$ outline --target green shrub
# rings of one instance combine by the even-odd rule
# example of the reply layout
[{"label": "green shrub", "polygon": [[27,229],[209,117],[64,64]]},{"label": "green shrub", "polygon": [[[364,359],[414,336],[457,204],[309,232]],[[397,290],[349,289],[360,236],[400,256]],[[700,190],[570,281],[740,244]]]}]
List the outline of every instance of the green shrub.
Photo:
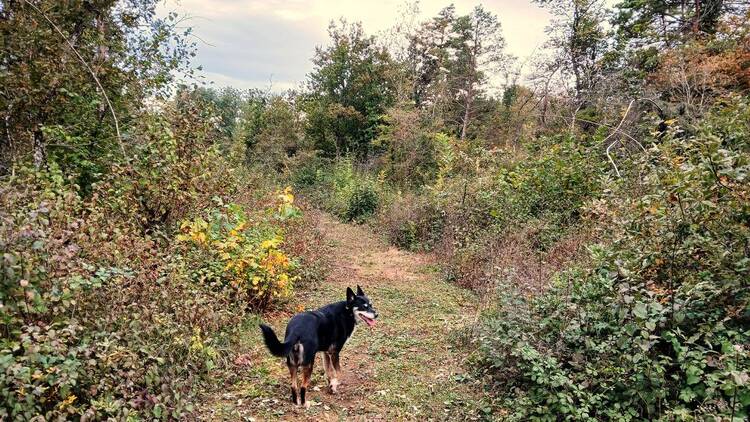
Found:
[{"label": "green shrub", "polygon": [[489,228],[494,227],[497,234],[532,220],[539,220],[547,222],[546,226],[555,228],[557,233],[549,233],[540,247],[547,247],[565,233],[565,229],[575,224],[578,220],[581,208],[586,202],[599,194],[601,173],[600,167],[589,165],[590,158],[594,153],[569,137],[539,141],[551,144],[533,156],[507,164],[502,164],[498,168],[471,179],[457,178],[446,182],[438,195],[450,198],[444,202],[450,207],[448,211],[452,236],[459,248],[486,234]]},{"label": "green shrub", "polygon": [[434,127],[430,127],[431,118],[422,114],[419,110],[408,107],[392,107],[384,117],[384,123],[380,127],[378,137],[373,141],[373,145],[381,154],[378,160],[379,166],[385,174],[388,180],[395,185],[404,188],[416,188],[434,183],[445,174],[451,165],[456,139],[441,132],[436,132]]},{"label": "green shrub", "polygon": [[[53,160],[45,171],[31,171],[19,165],[16,174],[0,179],[0,331],[0,419],[23,420],[37,416],[46,420],[183,419],[190,417],[197,390],[216,378],[211,376],[226,363],[232,337],[246,315],[247,302],[232,297],[227,291],[196,280],[194,271],[204,263],[199,255],[183,254],[183,245],[174,241],[178,224],[216,201],[226,201],[241,183],[210,137],[209,125],[188,110],[164,109],[160,116],[143,116],[136,127],[129,128],[133,157],[126,163],[115,161],[85,195],[75,184],[78,174],[64,176]],[[267,231],[275,233],[296,212],[282,199],[290,193],[281,191],[266,222]],[[242,247],[261,243],[267,239],[254,238],[227,252],[242,259]],[[206,274],[227,271],[214,262],[202,269]],[[272,267],[268,258],[277,247],[270,244],[260,262]]]},{"label": "green shrub", "polygon": [[348,200],[348,204],[345,216],[346,220],[351,221],[360,221],[373,215],[377,209],[379,202],[378,194],[372,186],[368,184],[363,184],[355,187]]},{"label": "green shrub", "polygon": [[[211,295],[196,294],[164,265],[161,248],[154,239],[130,228],[127,221],[109,219],[112,229],[99,220],[100,209],[81,199],[76,188],[53,167],[49,172],[22,173],[3,181],[0,234],[2,253],[0,265],[0,313],[4,335],[0,340],[0,417],[4,419],[29,419],[40,415],[47,419],[73,419],[85,416],[90,419],[120,418],[138,415],[179,418],[190,412],[188,380],[182,370],[203,374],[216,358],[205,354],[188,357],[191,328],[173,314],[172,305],[219,309]],[[235,316],[216,313],[209,318],[224,325]],[[199,317],[193,326],[208,328],[207,320]],[[92,196],[101,195],[97,188]]]},{"label": "green shrub", "polygon": [[325,163],[315,157],[313,157],[298,167],[294,169],[291,178],[295,186],[301,189],[305,189],[313,186],[321,182],[322,174],[322,168]]},{"label": "green shrub", "polygon": [[[660,140],[652,139],[652,147],[636,163],[643,177],[634,196],[614,185],[599,213],[610,213],[606,229],[611,245],[592,248],[592,265],[560,274],[547,292],[530,300],[516,294],[502,295],[498,309],[485,315],[478,335],[480,365],[492,378],[499,405],[515,420],[549,419],[552,414],[571,420],[730,420],[744,420],[750,415],[750,392],[748,385],[750,331],[747,321],[750,304],[750,260],[747,254],[747,241],[750,237],[748,200],[750,160],[747,123],[736,125],[738,115],[747,111],[747,107],[730,106],[716,112],[694,138],[671,137],[673,130]],[[730,135],[714,128],[728,125],[735,129]]]},{"label": "green shrub", "polygon": [[345,221],[363,222],[373,216],[379,207],[388,201],[390,195],[388,186],[380,179],[376,179],[364,172],[356,170],[354,163],[351,159],[343,159],[330,162],[326,165],[317,166],[313,165],[301,167],[291,178],[296,181],[296,185],[304,195],[308,199],[315,205]]}]

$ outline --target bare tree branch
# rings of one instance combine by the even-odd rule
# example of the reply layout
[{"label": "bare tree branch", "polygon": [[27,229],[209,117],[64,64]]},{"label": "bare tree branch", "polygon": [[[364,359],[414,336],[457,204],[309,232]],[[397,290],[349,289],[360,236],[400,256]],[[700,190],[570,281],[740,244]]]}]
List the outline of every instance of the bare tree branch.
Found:
[{"label": "bare tree branch", "polygon": [[[629,114],[633,104],[637,100],[633,99],[630,102],[620,122],[614,130],[604,139],[603,143],[606,143],[607,140],[620,130],[620,128]],[[620,139],[619,137],[609,145],[606,149],[606,154],[610,162],[613,166],[616,173],[618,177],[622,177],[617,166],[610,154],[610,150]]]},{"label": "bare tree branch", "polygon": [[98,78],[89,65],[79,53],[71,42],[53,21],[41,10],[34,4],[27,0],[22,0],[28,5],[42,16],[54,29],[62,38],[93,78],[98,88],[106,102],[112,116],[114,124],[119,147],[124,157],[126,154],[119,127],[119,123],[115,111],[103,87]]}]

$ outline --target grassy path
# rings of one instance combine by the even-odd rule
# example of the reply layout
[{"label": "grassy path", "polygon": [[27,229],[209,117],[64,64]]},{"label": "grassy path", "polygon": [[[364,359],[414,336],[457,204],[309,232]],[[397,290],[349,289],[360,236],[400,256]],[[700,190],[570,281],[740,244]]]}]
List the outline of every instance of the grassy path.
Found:
[{"label": "grassy path", "polygon": [[256,324],[249,324],[245,341],[247,353],[242,356],[236,378],[225,391],[201,406],[202,418],[214,420],[356,420],[379,421],[404,420],[456,420],[477,419],[477,398],[462,368],[463,353],[455,347],[452,338],[474,320],[478,298],[465,290],[441,281],[428,255],[405,252],[386,245],[365,227],[343,224],[322,213],[318,221],[325,241],[331,245],[333,269],[326,282],[299,292],[286,312],[264,316],[265,320],[281,335],[290,316],[299,310],[315,308],[330,302],[344,299],[346,286],[362,285],[380,314],[378,325],[373,329],[359,327],[342,351],[342,384],[338,395],[327,394],[321,356],[317,356],[312,382],[313,390],[308,398],[313,404],[307,409],[294,407],[288,400],[288,372],[281,359],[271,357],[262,344]]}]

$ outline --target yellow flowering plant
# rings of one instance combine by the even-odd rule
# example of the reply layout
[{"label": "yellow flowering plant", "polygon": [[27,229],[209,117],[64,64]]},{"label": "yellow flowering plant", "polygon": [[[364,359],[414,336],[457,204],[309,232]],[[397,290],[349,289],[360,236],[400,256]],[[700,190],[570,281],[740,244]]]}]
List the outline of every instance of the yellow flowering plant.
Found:
[{"label": "yellow flowering plant", "polygon": [[241,206],[234,204],[224,205],[213,212],[207,220],[200,217],[182,222],[180,227],[181,231],[176,240],[186,246],[188,254],[196,254],[194,261],[201,264],[192,273],[195,280],[223,289],[229,289],[233,296],[248,303],[251,307],[262,308],[277,300],[288,298],[293,290],[293,284],[299,277],[294,275],[297,268],[296,260],[290,257],[283,249],[284,233],[275,220],[295,217],[301,214],[300,210],[293,205],[294,198],[291,188],[276,193],[276,203],[269,211],[275,218],[270,220],[254,214],[255,219],[250,217]]},{"label": "yellow flowering plant", "polygon": [[277,205],[276,210],[276,217],[283,220],[286,219],[300,217],[302,214],[300,210],[294,204],[294,195],[290,186],[288,186],[284,189],[276,192]]}]

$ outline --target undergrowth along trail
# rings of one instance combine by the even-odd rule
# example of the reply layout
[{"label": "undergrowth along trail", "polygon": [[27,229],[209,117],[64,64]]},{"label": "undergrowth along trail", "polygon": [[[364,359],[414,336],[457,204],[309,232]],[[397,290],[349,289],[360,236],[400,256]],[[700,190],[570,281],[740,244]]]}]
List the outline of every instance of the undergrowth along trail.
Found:
[{"label": "undergrowth along trail", "polygon": [[479,389],[464,372],[463,364],[466,354],[452,339],[474,322],[478,305],[478,298],[469,291],[443,281],[428,255],[405,252],[389,246],[365,227],[341,223],[322,213],[318,217],[322,240],[330,245],[332,269],[326,282],[300,290],[286,311],[264,316],[264,320],[282,334],[290,315],[302,309],[312,309],[344,298],[346,286],[362,285],[381,317],[374,329],[359,327],[342,351],[342,384],[337,395],[327,394],[322,359],[317,356],[312,382],[311,406],[307,409],[294,406],[288,400],[288,372],[281,359],[272,357],[263,346],[255,321],[248,326],[243,338],[245,354],[237,358],[237,376],[226,389],[202,404],[201,416],[206,419],[251,420],[281,419],[286,420],[410,420],[479,419],[481,397],[476,396]]}]

